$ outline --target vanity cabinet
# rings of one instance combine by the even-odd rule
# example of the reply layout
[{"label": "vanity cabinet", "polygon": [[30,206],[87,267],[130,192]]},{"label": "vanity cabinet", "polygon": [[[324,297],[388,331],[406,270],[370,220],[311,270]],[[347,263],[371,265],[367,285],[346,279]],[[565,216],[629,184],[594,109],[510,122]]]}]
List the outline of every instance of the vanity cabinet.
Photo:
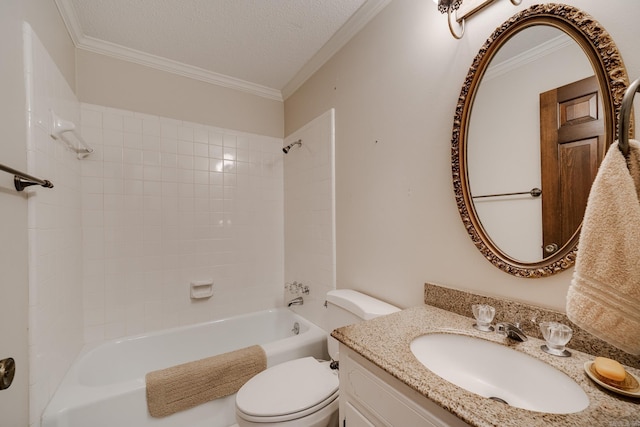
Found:
[{"label": "vanity cabinet", "polygon": [[354,351],[340,343],[340,368],[339,372],[340,386],[340,427],[378,427],[382,426],[393,427],[403,426],[420,427],[468,427],[469,425],[454,415],[365,359]]}]

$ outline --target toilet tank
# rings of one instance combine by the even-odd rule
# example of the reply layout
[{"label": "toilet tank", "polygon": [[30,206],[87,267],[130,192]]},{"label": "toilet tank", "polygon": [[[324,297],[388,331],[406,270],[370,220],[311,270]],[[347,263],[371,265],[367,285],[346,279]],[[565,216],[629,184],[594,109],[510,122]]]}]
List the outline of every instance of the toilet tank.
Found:
[{"label": "toilet tank", "polygon": [[[371,319],[401,310],[399,308],[387,303],[372,297],[356,291],[347,289],[331,290],[326,294],[327,308],[327,325],[330,333],[337,328]],[[338,349],[338,341],[330,336],[328,338],[328,348],[329,354],[332,360],[339,360]]]}]

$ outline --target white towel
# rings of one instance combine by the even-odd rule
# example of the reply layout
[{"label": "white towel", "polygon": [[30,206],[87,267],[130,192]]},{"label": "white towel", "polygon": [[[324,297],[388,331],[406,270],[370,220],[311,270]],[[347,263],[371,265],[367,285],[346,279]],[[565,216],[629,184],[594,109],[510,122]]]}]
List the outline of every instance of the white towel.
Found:
[{"label": "white towel", "polygon": [[612,144],[600,166],[590,192],[581,230],[573,279],[567,295],[566,311],[569,319],[586,331],[624,351],[633,355],[640,355],[640,188],[635,187],[640,185],[640,143],[631,140],[628,160],[623,156],[616,142]]}]

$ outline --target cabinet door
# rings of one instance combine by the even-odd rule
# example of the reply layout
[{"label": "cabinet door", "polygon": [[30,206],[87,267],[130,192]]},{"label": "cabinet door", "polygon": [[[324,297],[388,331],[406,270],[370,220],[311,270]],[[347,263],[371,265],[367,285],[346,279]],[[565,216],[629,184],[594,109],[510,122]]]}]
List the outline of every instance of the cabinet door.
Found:
[{"label": "cabinet door", "polygon": [[340,388],[341,410],[340,420],[346,420],[345,427],[373,427],[469,427],[466,423],[424,396],[409,387],[383,370],[369,362],[342,344],[340,350]]},{"label": "cabinet door", "polygon": [[345,421],[344,426],[353,427],[377,427],[369,421],[364,415],[353,406],[350,402],[346,402],[344,406],[345,411],[344,416]]}]

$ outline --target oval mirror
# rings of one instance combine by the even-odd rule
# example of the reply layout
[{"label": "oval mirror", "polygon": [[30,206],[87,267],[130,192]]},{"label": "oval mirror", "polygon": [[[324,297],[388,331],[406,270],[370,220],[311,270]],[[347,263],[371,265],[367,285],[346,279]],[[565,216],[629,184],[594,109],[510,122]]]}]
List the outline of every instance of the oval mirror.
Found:
[{"label": "oval mirror", "polygon": [[533,5],[520,12],[495,30],[476,56],[470,68],[461,91],[454,119],[452,143],[452,171],[457,205],[464,224],[475,245],[492,264],[508,273],[523,277],[544,277],[571,267],[574,263],[580,226],[591,184],[601,160],[616,134],[616,118],[628,81],[622,58],[609,34],[589,15],[571,6],[554,4]]}]

